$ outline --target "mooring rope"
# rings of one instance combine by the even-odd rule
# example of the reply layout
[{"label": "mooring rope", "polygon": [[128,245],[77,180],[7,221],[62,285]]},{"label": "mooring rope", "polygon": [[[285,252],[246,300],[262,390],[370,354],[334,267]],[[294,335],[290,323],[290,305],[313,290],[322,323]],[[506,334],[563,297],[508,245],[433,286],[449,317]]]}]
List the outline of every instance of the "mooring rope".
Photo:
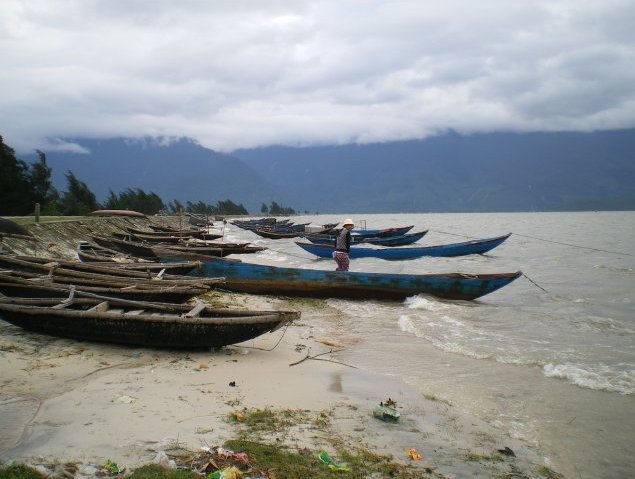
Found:
[{"label": "mooring rope", "polygon": [[288,328],[290,325],[290,323],[287,323],[284,328],[282,332],[282,334],[276,343],[272,348],[268,349],[255,346],[244,346],[242,345],[238,347],[242,348],[247,349],[252,349],[266,351],[272,351],[277,347],[284,337]]},{"label": "mooring rope", "polygon": [[[577,248],[613,254],[632,256],[634,254],[623,252],[619,252],[596,248],[555,241],[537,237],[513,232],[512,235],[536,240],[546,242]],[[462,237],[469,239],[479,239],[474,237],[466,235],[459,234],[430,229],[429,231],[433,231],[437,233],[455,236]]]},{"label": "mooring rope", "polygon": [[523,272],[522,275],[527,279],[533,284],[540,289],[546,293],[548,293],[548,291],[544,288],[538,284],[530,278]]},{"label": "mooring rope", "polygon": [[517,236],[518,236],[537,240],[557,244],[572,247],[583,249],[591,250],[605,253],[622,255],[633,256],[633,254],[624,252],[619,252],[613,251],[597,248],[590,247],[577,245],[568,243],[560,242],[532,236],[516,233],[512,233]]}]

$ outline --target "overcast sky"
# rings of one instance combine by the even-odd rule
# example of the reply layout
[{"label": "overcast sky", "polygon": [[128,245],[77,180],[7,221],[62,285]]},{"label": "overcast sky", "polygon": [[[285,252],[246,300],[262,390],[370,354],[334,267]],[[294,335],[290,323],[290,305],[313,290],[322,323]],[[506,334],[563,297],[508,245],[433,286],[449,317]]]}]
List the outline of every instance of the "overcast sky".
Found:
[{"label": "overcast sky", "polygon": [[423,138],[451,128],[459,132],[591,130],[635,127],[635,0],[450,0],[358,1],[252,0],[1,0],[0,8],[0,134],[17,150],[73,148],[61,139],[77,137],[187,136],[219,151],[275,144],[296,145],[358,143]]}]

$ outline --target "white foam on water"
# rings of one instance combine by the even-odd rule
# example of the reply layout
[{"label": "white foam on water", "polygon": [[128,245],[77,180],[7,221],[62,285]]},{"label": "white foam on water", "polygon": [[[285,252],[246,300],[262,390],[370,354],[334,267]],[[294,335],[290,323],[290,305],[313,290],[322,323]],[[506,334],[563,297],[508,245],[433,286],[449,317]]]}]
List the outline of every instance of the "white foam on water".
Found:
[{"label": "white foam on water", "polygon": [[[470,342],[465,340],[461,322],[448,316],[440,317],[445,326],[433,321],[427,321],[424,328],[418,327],[410,316],[406,315],[401,315],[397,321],[398,326],[402,332],[410,333],[417,337],[427,341],[436,347],[444,351],[478,359],[488,359],[492,356],[474,350],[469,348]],[[448,329],[447,325],[451,325]]]},{"label": "white foam on water", "polygon": [[635,394],[635,365],[631,364],[621,364],[617,365],[619,368],[603,364],[599,364],[594,366],[583,366],[576,364],[569,363],[561,364],[556,364],[548,363],[543,368],[543,373],[545,377],[562,379],[566,380],[572,384],[585,388],[619,393],[625,395],[630,395]]},{"label": "white foam on water", "polygon": [[275,251],[268,249],[261,252],[257,253],[257,257],[271,261],[278,262],[284,262],[288,261],[288,257],[285,255]]},{"label": "white foam on water", "polygon": [[446,311],[454,306],[437,300],[433,300],[426,298],[422,296],[412,296],[414,297],[409,297],[404,300],[404,305],[408,308],[412,309],[416,309],[433,312]]}]

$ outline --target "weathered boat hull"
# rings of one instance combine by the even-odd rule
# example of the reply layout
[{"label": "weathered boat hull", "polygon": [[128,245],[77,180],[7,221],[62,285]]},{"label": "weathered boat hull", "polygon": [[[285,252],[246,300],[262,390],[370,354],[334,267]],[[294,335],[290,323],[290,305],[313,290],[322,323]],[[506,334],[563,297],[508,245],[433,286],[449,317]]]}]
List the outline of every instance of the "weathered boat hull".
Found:
[{"label": "weathered boat hull", "polygon": [[78,291],[117,298],[140,301],[156,301],[178,303],[182,303],[199,295],[204,294],[205,290],[190,288],[181,288],[149,289],[125,287],[121,288],[78,285],[67,285],[56,283],[47,285],[22,282],[10,282],[2,281],[0,285],[0,293],[14,297],[18,296],[36,298],[66,298],[70,296],[74,287]]},{"label": "weathered boat hull", "polygon": [[[483,254],[495,248],[504,242],[512,234],[508,234],[503,236],[498,237],[452,244],[424,247],[380,248],[369,248],[357,246],[351,246],[349,254],[350,259],[371,257],[388,260],[403,260],[419,258],[424,256],[441,257],[448,257],[461,256],[475,254]],[[296,242],[296,244],[306,251],[321,258],[331,258],[335,249],[333,245],[319,244]]]},{"label": "weathered boat hull", "polygon": [[475,275],[458,273],[414,275],[382,273],[342,272],[295,268],[287,268],[261,265],[232,260],[211,259],[202,261],[202,268],[198,271],[210,277],[222,276],[225,280],[221,288],[229,290],[250,293],[328,298],[332,297],[366,299],[402,300],[408,297],[420,294],[455,300],[472,300],[490,293],[507,285],[520,276],[521,272],[498,274],[479,274]]},{"label": "weathered boat hull", "polygon": [[133,255],[138,257],[155,259],[156,257],[151,246],[146,245],[136,242],[132,242],[120,240],[113,237],[92,236],[92,238],[97,244],[106,248],[112,249]]},{"label": "weathered boat hull", "polygon": [[[410,233],[398,236],[386,237],[370,237],[351,235],[351,244],[360,244],[365,243],[388,247],[405,246],[415,243],[428,233],[428,229],[417,233]],[[326,234],[313,235],[313,234],[305,237],[309,242],[316,244],[334,244],[335,236]]]},{"label": "weathered boat hull", "polygon": [[354,235],[362,236],[367,237],[391,237],[404,235],[414,227],[414,224],[409,226],[388,228],[384,229],[354,229],[350,232]]},{"label": "weathered boat hull", "polygon": [[[299,313],[291,311],[259,311],[213,310],[209,306],[202,311],[206,316],[187,317],[190,306],[166,305],[129,301],[119,302],[110,298],[95,299],[76,299],[70,303],[71,310],[58,301],[20,298],[0,298],[0,318],[15,325],[34,332],[75,339],[148,347],[175,349],[208,349],[242,342],[274,330],[299,317]],[[106,299],[106,305],[123,309],[99,311],[101,299]]]}]

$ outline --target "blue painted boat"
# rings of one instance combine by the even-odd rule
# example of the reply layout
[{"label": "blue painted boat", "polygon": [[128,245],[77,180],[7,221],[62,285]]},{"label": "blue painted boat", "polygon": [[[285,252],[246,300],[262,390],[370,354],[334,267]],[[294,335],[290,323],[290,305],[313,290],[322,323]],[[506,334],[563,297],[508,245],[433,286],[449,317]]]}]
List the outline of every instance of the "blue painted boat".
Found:
[{"label": "blue painted boat", "polygon": [[411,296],[422,294],[442,298],[458,300],[472,300],[488,294],[505,286],[520,276],[522,272],[495,274],[466,274],[458,273],[436,274],[405,274],[327,271],[321,270],[269,266],[242,262],[238,260],[211,257],[207,258],[198,258],[203,264],[198,271],[209,277],[222,277],[226,280],[220,288],[229,290],[248,293],[327,298],[331,297],[365,299],[378,299],[401,300]]},{"label": "blue painted boat", "polygon": [[[498,237],[451,244],[423,247],[389,248],[370,248],[358,246],[351,246],[349,254],[350,259],[371,257],[389,260],[401,260],[412,259],[426,256],[445,257],[460,256],[474,254],[482,254],[493,249],[503,243],[512,233]],[[305,243],[303,242],[296,242],[296,244],[308,252],[322,258],[331,258],[335,249],[334,245]]]},{"label": "blue painted boat", "polygon": [[[370,237],[351,235],[351,244],[357,244],[364,243],[373,244],[379,246],[393,247],[398,246],[404,246],[412,244],[416,242],[428,233],[428,229],[420,232],[404,234],[404,235],[388,237]],[[335,236],[327,234],[318,234],[314,235],[308,235],[304,238],[314,244],[334,244]]]},{"label": "blue painted boat", "polygon": [[412,229],[414,225],[409,226],[388,228],[384,229],[352,229],[350,234],[354,235],[366,237],[391,237],[403,235]]}]

